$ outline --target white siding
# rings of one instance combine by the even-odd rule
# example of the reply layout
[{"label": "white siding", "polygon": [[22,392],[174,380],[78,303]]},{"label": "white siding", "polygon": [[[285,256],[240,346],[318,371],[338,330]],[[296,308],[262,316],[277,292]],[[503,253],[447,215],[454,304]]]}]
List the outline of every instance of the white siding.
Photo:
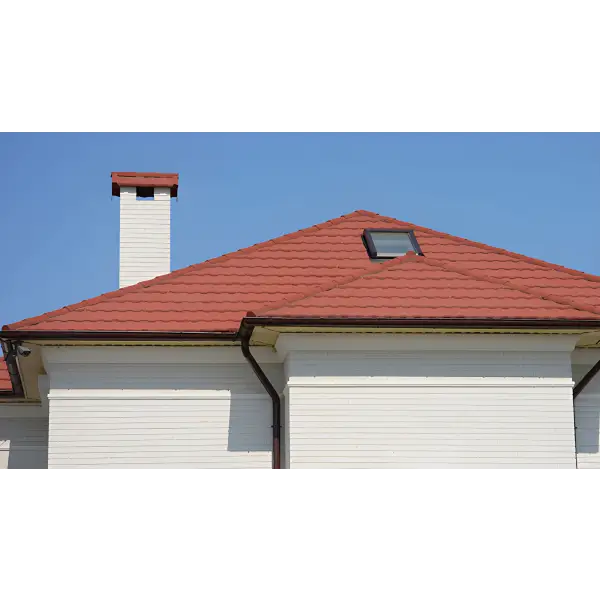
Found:
[{"label": "white siding", "polygon": [[[170,468],[271,468],[271,401],[237,348],[86,348],[70,349],[50,348],[45,351],[45,362],[50,376],[49,407],[49,467]],[[264,364],[265,370],[279,387],[283,387],[281,364]]]},{"label": "white siding", "polygon": [[[600,373],[598,373],[575,400],[577,456],[578,468],[600,468],[600,426]],[[578,383],[600,358],[600,350],[578,350],[573,353],[573,379]]]},{"label": "white siding", "polygon": [[39,406],[20,406],[4,404],[0,406],[0,469],[15,469],[46,468],[48,459],[48,420]]},{"label": "white siding", "polygon": [[171,205],[170,192],[168,188],[156,188],[154,197],[137,200],[136,195],[136,188],[122,187],[120,197],[120,257],[119,286],[124,287],[162,275],[170,272],[170,215]]},{"label": "white siding", "polygon": [[[570,361],[575,338],[568,336],[468,335],[348,335],[284,334],[278,342],[279,355],[262,348],[253,351],[279,391],[285,386],[281,362],[284,355],[287,386],[285,391],[283,461],[292,468],[357,467],[522,467],[573,468],[575,463],[571,372],[576,379],[588,368]],[[271,401],[241,355],[240,348],[79,348],[45,348],[43,361],[50,376],[49,408],[50,412],[49,467],[200,467],[269,468],[271,464]],[[598,466],[598,421],[600,389],[592,386],[581,396],[577,406],[579,467]],[[43,419],[38,422],[40,435],[36,442],[44,446]],[[14,423],[15,438],[23,425]],[[589,366],[596,361],[586,354]]]},{"label": "white siding", "polygon": [[377,337],[367,335],[315,337],[289,334],[281,337],[278,346],[286,355],[290,466],[314,468],[333,467],[369,468],[416,467],[507,467],[574,468],[575,462],[570,352],[576,339],[566,336],[462,336],[416,335]]}]

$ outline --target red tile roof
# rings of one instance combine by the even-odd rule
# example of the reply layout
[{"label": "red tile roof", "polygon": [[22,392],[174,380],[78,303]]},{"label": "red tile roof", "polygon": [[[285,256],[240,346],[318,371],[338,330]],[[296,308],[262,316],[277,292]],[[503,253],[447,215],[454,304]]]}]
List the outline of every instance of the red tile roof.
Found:
[{"label": "red tile roof", "polygon": [[[357,211],[338,218],[122,289],[36,317],[11,324],[3,329],[37,331],[236,331],[248,310],[260,315],[318,315],[391,317],[502,318],[600,319],[600,277],[590,275],[366,211]],[[365,228],[382,228],[395,226],[413,229],[425,257],[406,257],[382,263],[373,263],[368,257],[361,235]]]},{"label": "red tile roof", "polygon": [[473,274],[432,259],[412,253],[381,264],[342,284],[330,286],[311,295],[265,310],[256,316],[354,318],[375,318],[379,317],[432,319],[438,317],[512,319],[559,318],[564,319],[596,319],[599,315],[575,307],[572,303],[546,300],[512,284],[503,283],[486,276]]},{"label": "red tile roof", "polygon": [[4,358],[0,356],[0,392],[12,391],[12,387],[9,375]]}]

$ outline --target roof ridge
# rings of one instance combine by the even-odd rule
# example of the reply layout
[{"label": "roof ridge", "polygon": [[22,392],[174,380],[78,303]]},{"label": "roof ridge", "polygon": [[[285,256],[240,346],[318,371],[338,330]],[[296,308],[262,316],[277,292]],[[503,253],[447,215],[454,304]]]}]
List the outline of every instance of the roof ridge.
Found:
[{"label": "roof ridge", "polygon": [[583,312],[587,312],[596,315],[600,315],[600,312],[594,307],[589,305],[576,303],[568,299],[553,294],[545,295],[537,293],[526,287],[517,285],[511,282],[507,282],[493,277],[472,272],[471,270],[455,266],[441,260],[422,257],[428,263],[448,271],[453,271],[475,279],[495,284],[527,294],[533,297],[558,304],[562,304]]},{"label": "roof ridge", "polygon": [[405,221],[400,221],[397,219],[368,211],[361,211],[363,214],[393,222],[401,222],[419,231],[426,232],[430,234],[473,246],[522,260],[531,264],[534,264],[582,278],[594,282],[600,283],[600,276],[598,276],[574,269],[569,268],[558,264],[531,257],[502,248],[493,246],[451,234],[446,233]]},{"label": "roof ridge", "polygon": [[348,277],[343,280],[333,283],[329,282],[321,286],[312,288],[306,293],[299,294],[292,299],[270,306],[264,306],[254,311],[249,311],[247,316],[257,316],[256,312],[263,310],[267,312],[285,307],[289,305],[293,305],[303,300],[309,299],[336,288],[341,287],[367,276],[373,275],[383,271],[404,262],[410,262],[422,257],[418,257],[414,252],[410,251],[404,255],[388,260],[374,267]]},{"label": "roof ridge", "polygon": [[137,290],[149,288],[167,279],[171,280],[206,267],[221,263],[236,256],[244,256],[251,252],[269,245],[296,238],[301,235],[311,234],[315,232],[354,218],[358,216],[364,216],[368,211],[357,210],[332,219],[261,242],[203,261],[139,283],[109,292],[38,315],[9,324],[3,326],[1,330],[10,330],[11,326],[17,328],[39,324],[43,321],[51,319],[92,306],[106,299],[116,298]]}]

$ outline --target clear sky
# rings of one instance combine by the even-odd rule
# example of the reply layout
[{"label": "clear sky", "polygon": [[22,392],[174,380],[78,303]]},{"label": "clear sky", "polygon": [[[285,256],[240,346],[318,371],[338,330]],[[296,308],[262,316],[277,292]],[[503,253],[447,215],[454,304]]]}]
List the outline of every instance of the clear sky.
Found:
[{"label": "clear sky", "polygon": [[10,323],[118,288],[118,198],[111,198],[110,171],[160,171],[180,173],[180,196],[172,207],[172,269],[176,269],[361,208],[600,275],[600,134],[0,134],[1,232],[0,324]]}]

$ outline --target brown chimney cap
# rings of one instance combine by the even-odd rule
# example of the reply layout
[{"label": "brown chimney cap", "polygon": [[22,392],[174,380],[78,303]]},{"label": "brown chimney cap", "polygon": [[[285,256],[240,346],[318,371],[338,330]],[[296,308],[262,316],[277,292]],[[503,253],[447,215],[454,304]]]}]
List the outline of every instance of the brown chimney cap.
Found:
[{"label": "brown chimney cap", "polygon": [[138,195],[147,196],[152,194],[152,189],[158,187],[168,187],[171,191],[171,197],[177,197],[178,187],[178,173],[171,173],[111,172],[112,184],[112,194],[116,196],[120,195],[120,186],[138,188]]}]

